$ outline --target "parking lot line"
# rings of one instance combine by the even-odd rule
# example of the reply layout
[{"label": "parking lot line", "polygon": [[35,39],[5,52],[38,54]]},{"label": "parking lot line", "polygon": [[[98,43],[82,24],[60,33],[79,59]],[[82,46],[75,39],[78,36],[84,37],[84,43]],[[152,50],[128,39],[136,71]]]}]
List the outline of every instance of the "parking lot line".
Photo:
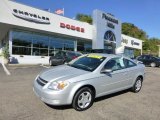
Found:
[{"label": "parking lot line", "polygon": [[11,75],[11,74],[4,64],[3,62],[0,62],[1,63],[4,70],[7,75]]}]

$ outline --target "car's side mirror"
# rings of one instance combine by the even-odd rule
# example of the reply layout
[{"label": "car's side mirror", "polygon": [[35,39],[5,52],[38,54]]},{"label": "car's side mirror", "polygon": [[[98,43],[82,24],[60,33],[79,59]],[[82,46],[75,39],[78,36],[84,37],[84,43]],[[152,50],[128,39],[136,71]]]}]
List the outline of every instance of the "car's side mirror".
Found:
[{"label": "car's side mirror", "polygon": [[111,73],[112,71],[112,69],[103,69],[102,68],[101,73]]}]

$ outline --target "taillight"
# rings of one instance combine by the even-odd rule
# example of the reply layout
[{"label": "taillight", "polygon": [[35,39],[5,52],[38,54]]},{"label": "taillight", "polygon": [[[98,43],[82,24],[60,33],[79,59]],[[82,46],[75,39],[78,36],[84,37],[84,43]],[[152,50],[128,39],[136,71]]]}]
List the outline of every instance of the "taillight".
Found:
[{"label": "taillight", "polygon": [[77,56],[73,56],[72,59],[78,58],[77,57]]}]

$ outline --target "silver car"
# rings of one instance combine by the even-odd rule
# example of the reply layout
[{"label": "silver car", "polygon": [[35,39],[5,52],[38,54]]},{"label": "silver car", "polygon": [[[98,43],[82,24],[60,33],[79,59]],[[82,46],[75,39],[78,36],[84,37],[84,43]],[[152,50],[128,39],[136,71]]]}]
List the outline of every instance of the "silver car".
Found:
[{"label": "silver car", "polygon": [[127,89],[131,88],[132,91],[136,93],[141,90],[143,79],[144,81],[145,68],[143,64],[139,64],[126,57],[121,56],[117,55],[105,54],[89,54],[79,57],[67,64],[58,66],[47,70],[39,74],[35,79],[33,89],[36,95],[44,102],[48,104],[57,106],[62,105],[67,105],[71,104],[75,110],[82,111],[87,109],[92,106],[95,98]]}]

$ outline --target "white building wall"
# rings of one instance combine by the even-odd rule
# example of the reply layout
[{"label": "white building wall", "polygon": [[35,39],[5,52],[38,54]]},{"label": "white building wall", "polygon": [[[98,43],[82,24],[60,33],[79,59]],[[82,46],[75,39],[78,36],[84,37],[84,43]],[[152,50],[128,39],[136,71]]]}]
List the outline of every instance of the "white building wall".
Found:
[{"label": "white building wall", "polygon": [[14,61],[14,63],[23,64],[49,64],[49,57],[45,56],[45,57],[38,56],[34,56],[20,55],[12,55],[11,62]]},{"label": "white building wall", "polygon": [[[92,25],[89,24],[85,22],[82,22],[78,21],[68,18],[45,11],[28,6],[8,0],[0,0],[0,15],[1,15],[0,19],[0,23],[12,24],[12,25],[24,27],[40,30],[49,32],[54,33],[65,34],[63,35],[73,36],[77,37],[91,40],[92,38]],[[35,14],[40,16],[44,16],[49,18],[50,24],[45,24],[37,23],[25,20],[17,17],[13,15],[13,9],[21,10],[22,11]],[[77,27],[84,28],[84,32],[78,32],[78,31],[60,27],[60,23],[63,23],[71,25]]]},{"label": "white building wall", "polygon": [[[119,46],[121,43],[121,21],[113,16],[109,14],[99,10],[94,10],[93,13],[93,27],[94,25],[93,32],[93,47],[91,48],[96,49],[104,49],[104,41],[108,42],[109,43],[113,42],[113,43],[117,44],[115,45],[116,47]],[[112,31],[113,35],[114,35],[116,40],[115,41],[111,41],[110,39],[105,40],[104,37],[104,36],[107,31]],[[110,24],[114,27],[113,28],[108,26],[108,24]]]},{"label": "white building wall", "polygon": [[117,54],[121,54],[124,53],[125,46],[126,47],[136,49],[142,50],[142,40],[131,37],[123,34],[121,36],[121,45],[116,48],[116,52]]}]

